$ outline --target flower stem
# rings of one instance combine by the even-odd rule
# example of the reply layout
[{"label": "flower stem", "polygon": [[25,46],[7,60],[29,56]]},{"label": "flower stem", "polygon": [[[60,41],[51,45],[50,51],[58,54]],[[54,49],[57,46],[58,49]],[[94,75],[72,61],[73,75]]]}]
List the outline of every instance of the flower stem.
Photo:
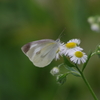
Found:
[{"label": "flower stem", "polygon": [[87,86],[94,99],[94,100],[98,100],[98,99],[95,94],[87,80],[84,75],[78,67],[77,65],[76,67],[77,69],[80,73],[82,77],[82,78]]}]

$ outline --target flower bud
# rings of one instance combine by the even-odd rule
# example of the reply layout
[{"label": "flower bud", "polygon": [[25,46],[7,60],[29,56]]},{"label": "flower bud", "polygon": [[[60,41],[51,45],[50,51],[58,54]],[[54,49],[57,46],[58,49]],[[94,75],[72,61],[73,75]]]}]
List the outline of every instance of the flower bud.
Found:
[{"label": "flower bud", "polygon": [[62,85],[63,84],[66,82],[66,76],[69,74],[59,74],[61,75],[57,75],[57,80],[58,84]]},{"label": "flower bud", "polygon": [[99,24],[95,23],[91,25],[91,30],[95,31],[99,31],[100,29]]},{"label": "flower bud", "polygon": [[89,23],[92,24],[96,21],[95,20],[94,17],[89,17],[88,20]]},{"label": "flower bud", "polygon": [[100,50],[100,45],[98,45],[98,50]]},{"label": "flower bud", "polygon": [[59,68],[58,67],[54,67],[50,72],[53,76],[58,74],[59,72]]},{"label": "flower bud", "polygon": [[96,54],[100,57],[100,45],[98,45],[96,50]]}]

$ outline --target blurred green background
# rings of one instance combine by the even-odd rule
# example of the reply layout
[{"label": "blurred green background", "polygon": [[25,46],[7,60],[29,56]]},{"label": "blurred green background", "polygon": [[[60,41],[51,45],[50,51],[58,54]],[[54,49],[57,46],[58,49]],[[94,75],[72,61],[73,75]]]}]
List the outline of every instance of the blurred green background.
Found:
[{"label": "blurred green background", "polygon": [[[77,38],[81,39],[81,47],[83,47],[85,52],[88,54],[90,50],[95,50],[95,48],[100,42],[100,33],[94,32],[90,30],[90,26],[87,21],[88,17],[96,15],[100,15],[100,0],[0,0],[0,100],[93,100],[93,99],[88,89],[81,78],[78,78],[74,76],[70,75],[68,76],[67,81],[64,85],[60,86],[56,83],[56,78],[54,77],[50,74],[50,70],[55,66],[61,63],[63,60],[54,61],[48,66],[44,68],[39,68],[34,66],[22,52],[20,48],[25,44],[29,42],[41,39],[46,39],[44,38],[52,39],[56,40],[63,29],[65,29],[64,34],[66,35],[61,38],[62,41],[66,42],[71,39],[73,38]],[[100,99],[100,59],[96,56],[94,56],[90,61],[84,73],[96,94],[99,99]]]}]

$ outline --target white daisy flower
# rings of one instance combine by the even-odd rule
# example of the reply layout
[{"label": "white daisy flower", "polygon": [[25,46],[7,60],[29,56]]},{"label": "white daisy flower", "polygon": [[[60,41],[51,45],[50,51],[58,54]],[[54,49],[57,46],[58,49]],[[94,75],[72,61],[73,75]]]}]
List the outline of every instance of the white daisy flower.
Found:
[{"label": "white daisy flower", "polygon": [[75,45],[79,45],[81,41],[78,39],[72,39],[67,42],[68,43],[73,42],[77,44]]},{"label": "white daisy flower", "polygon": [[71,39],[73,40],[69,40],[67,43],[63,45],[62,50],[61,52],[65,55],[68,55],[71,51],[76,50],[80,50],[78,51],[84,50],[78,46],[80,44],[80,40],[78,39]]},{"label": "white daisy flower", "polygon": [[64,45],[63,47],[64,43],[61,43],[57,52],[56,53],[55,60],[56,58],[56,60],[60,58],[60,56],[64,55],[63,54],[64,49]]},{"label": "white daisy flower", "polygon": [[72,50],[74,51],[69,53],[70,59],[71,61],[78,64],[85,63],[87,59],[87,56],[84,52],[80,51],[76,51]]},{"label": "white daisy flower", "polygon": [[55,57],[56,60],[60,58],[60,54],[59,50],[58,50]]}]

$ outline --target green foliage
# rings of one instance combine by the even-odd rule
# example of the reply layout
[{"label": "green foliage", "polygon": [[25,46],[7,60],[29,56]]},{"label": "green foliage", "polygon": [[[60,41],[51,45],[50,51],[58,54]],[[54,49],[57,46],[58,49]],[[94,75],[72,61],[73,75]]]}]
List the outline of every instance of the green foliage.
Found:
[{"label": "green foliage", "polygon": [[66,81],[66,76],[69,74],[64,73],[66,74],[63,74],[57,75],[57,83],[61,85],[65,83]]},{"label": "green foliage", "polygon": [[71,67],[75,67],[74,64],[71,63],[66,56],[63,56],[64,62],[65,64]]},{"label": "green foliage", "polygon": [[75,76],[80,77],[81,76],[79,72],[74,68],[76,66],[70,62],[67,58],[68,57],[63,56],[64,62],[65,62],[64,66],[69,72],[70,73]]},{"label": "green foliage", "polygon": [[73,75],[79,77],[81,77],[80,73],[74,68],[72,67],[67,66],[69,65],[64,65],[67,70]]},{"label": "green foliage", "polygon": [[98,45],[95,52],[98,56],[100,59],[100,45]]},{"label": "green foliage", "polygon": [[[66,42],[68,39],[73,38],[79,38],[83,39],[84,43],[83,45],[85,50],[87,50],[94,46],[96,42],[100,41],[99,34],[96,34],[91,31],[87,22],[87,17],[93,14],[97,13],[100,14],[100,12],[98,8],[100,7],[100,1],[89,1],[89,2],[85,0],[83,1],[79,0],[75,1],[69,0],[58,0],[57,2],[54,0],[4,0],[0,0],[0,100],[62,100],[66,100],[68,97],[72,95],[72,97],[70,100],[82,100],[80,99],[86,100],[88,95],[88,99],[92,99],[91,98],[87,93],[87,88],[83,86],[79,86],[76,81],[72,77],[72,82],[67,83],[67,85],[61,88],[59,88],[53,79],[53,78],[49,72],[56,63],[61,63],[60,59],[58,62],[53,62],[48,66],[43,69],[40,69],[34,66],[22,52],[20,48],[26,43],[40,39],[49,38],[54,39],[56,40],[59,35],[64,28],[66,28],[65,32],[65,36],[60,39],[62,39]],[[100,63],[92,63],[91,67],[92,69],[94,64],[96,65],[95,70],[91,69],[90,75],[92,72],[93,76],[93,77],[89,78],[94,82],[93,85],[98,94],[100,90],[99,86],[99,68]],[[60,83],[64,83],[66,81],[66,77],[62,75],[63,77],[61,78]],[[70,62],[65,61],[68,66],[74,67],[73,64],[68,63]],[[73,73],[73,72],[74,71],[70,70],[69,71]],[[86,94],[84,95],[83,90]],[[73,88],[74,90],[76,92],[73,92]],[[98,75],[98,76],[94,76],[94,75]],[[89,43],[87,42],[90,41]],[[74,85],[72,84],[75,83]]]}]

